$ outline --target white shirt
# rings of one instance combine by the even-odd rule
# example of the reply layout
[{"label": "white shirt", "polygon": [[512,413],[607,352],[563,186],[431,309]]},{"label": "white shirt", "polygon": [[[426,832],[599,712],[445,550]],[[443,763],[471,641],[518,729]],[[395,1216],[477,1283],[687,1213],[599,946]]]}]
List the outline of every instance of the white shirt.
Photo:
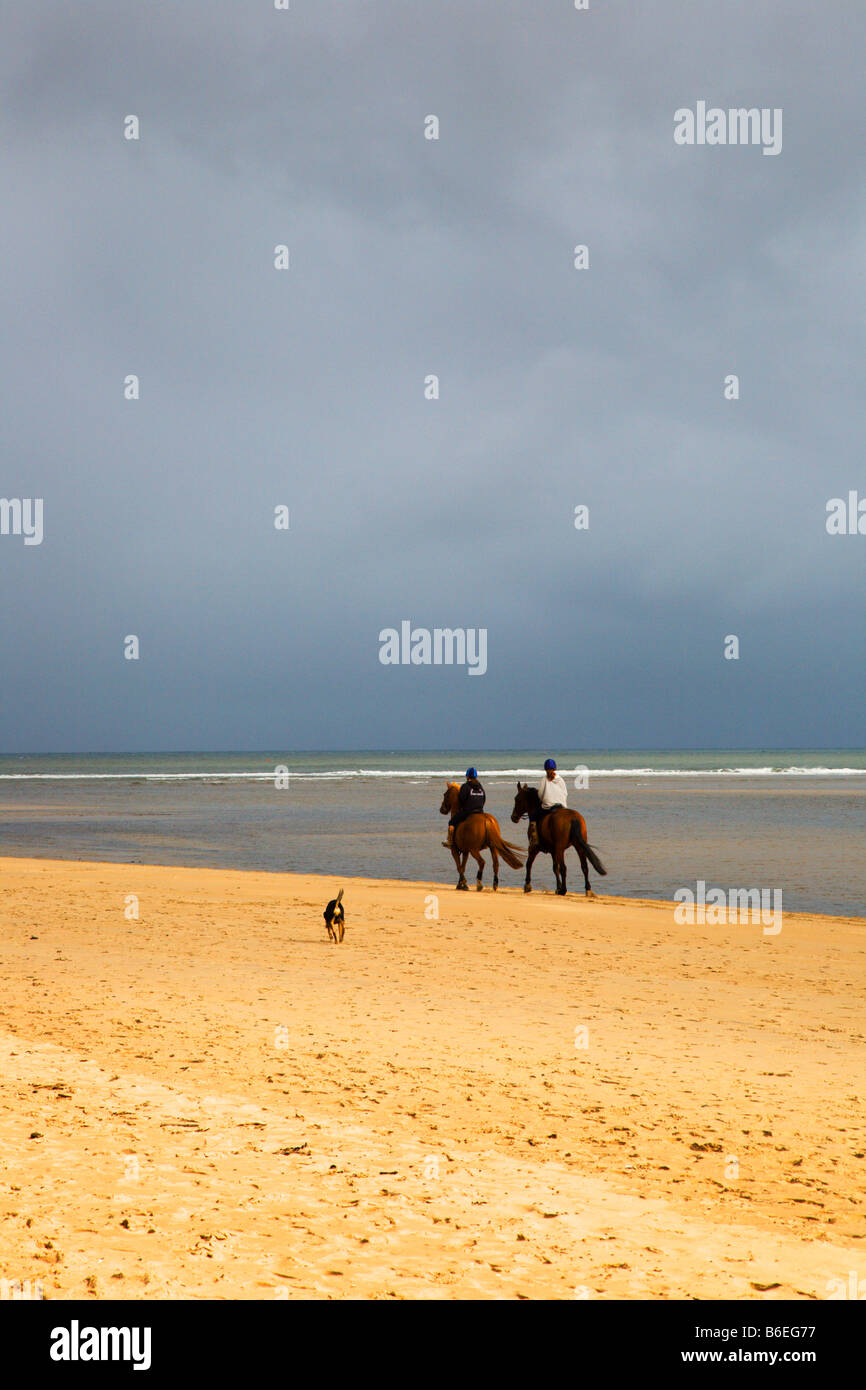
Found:
[{"label": "white shirt", "polygon": [[543,809],[557,805],[567,806],[567,788],[565,782],[558,772],[550,780],[546,775],[538,788],[541,801],[541,805]]}]

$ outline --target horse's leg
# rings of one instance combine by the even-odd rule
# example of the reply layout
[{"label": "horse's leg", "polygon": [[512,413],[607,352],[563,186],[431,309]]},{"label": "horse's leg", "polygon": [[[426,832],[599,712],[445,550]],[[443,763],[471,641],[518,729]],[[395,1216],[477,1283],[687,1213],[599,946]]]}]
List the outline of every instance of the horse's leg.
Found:
[{"label": "horse's leg", "polygon": [[480,852],[473,850],[472,853],[478,864],[478,872],[476,878],[476,885],[477,891],[482,891],[483,885],[482,881],[485,863]]},{"label": "horse's leg", "polygon": [[596,896],[591,888],[588,873],[588,863],[586,855],[584,851],[578,848],[578,853],[585,884],[585,895],[588,897],[594,897]]},{"label": "horse's leg", "polygon": [[[538,846],[539,852],[550,853],[555,881],[555,891],[558,895],[561,891],[560,884],[560,863],[558,859],[557,843],[552,826],[552,818],[548,816],[547,821],[548,826],[547,843],[543,845],[539,842]],[[538,828],[543,823],[539,821],[536,828],[538,834]]]},{"label": "horse's leg", "polygon": [[458,890],[468,890],[468,886],[465,879],[465,869],[468,856],[468,851],[458,848],[456,844],[457,833],[455,830],[455,843],[452,848],[452,852],[458,873],[458,882],[456,886]]},{"label": "horse's leg", "polygon": [[[585,896],[594,898],[596,896],[591,888],[588,871],[588,859],[585,846],[588,836],[585,820],[579,813],[575,813],[569,831],[569,843],[573,844],[578,854],[585,885]],[[578,833],[575,839],[573,832],[576,828]]]},{"label": "horse's leg", "polygon": [[460,863],[460,853],[452,843],[451,851],[458,877],[458,888],[460,885],[461,872]]},{"label": "horse's leg", "polygon": [[567,869],[564,850],[560,862],[560,886],[558,890],[562,896],[567,894]]},{"label": "horse's leg", "polygon": [[557,844],[554,848],[553,853],[553,857],[554,869],[556,877],[556,893],[559,895],[565,895],[567,891],[567,880],[565,858],[565,846]]},{"label": "horse's leg", "polygon": [[531,869],[539,850],[537,846],[534,846],[529,849],[526,862],[526,870],[524,888],[524,892],[528,893],[532,891],[531,878]]},{"label": "horse's leg", "polygon": [[560,893],[560,870],[556,843],[551,835],[550,846],[543,851],[550,854],[555,881],[555,891],[557,895]]},{"label": "horse's leg", "polygon": [[[485,817],[485,831],[483,840],[480,847],[482,850],[487,849],[490,851],[493,868],[493,892],[498,888],[498,871],[499,861],[498,854],[490,838],[490,826],[489,822],[490,818]],[[481,889],[480,874],[479,874],[478,888]],[[483,873],[484,862],[481,858],[482,871]]]}]

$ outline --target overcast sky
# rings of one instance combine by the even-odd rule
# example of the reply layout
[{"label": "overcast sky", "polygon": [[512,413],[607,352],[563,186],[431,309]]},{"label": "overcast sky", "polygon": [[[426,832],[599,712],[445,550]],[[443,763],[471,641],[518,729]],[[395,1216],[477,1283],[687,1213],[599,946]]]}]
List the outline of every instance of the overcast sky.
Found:
[{"label": "overcast sky", "polygon": [[[0,5],[3,344],[0,497],[45,499],[43,544],[0,535],[0,751],[428,747],[838,746],[863,745],[866,535],[828,536],[826,501],[866,487],[864,460],[864,181],[862,89],[866,11],[852,0],[670,0],[573,6],[571,0],[293,1],[287,14],[268,1],[18,0]],[[675,145],[674,112],[704,99],[710,106],[783,108],[783,149]],[[379,631],[407,619],[417,627],[487,628],[487,668],[381,665]],[[274,269],[274,246],[290,246],[290,270]],[[123,399],[128,373],[140,376],[140,401]],[[290,507],[290,531],[273,528],[276,505]],[[740,376],[740,400],[723,398],[728,373]],[[140,637],[140,660],[124,660],[126,635]],[[726,635],[739,636],[740,660],[723,659]],[[589,530],[574,530],[575,505],[589,506]],[[573,268],[575,244],[589,246],[589,269]],[[440,399],[425,400],[424,377],[439,375]],[[126,115],[139,116],[140,140],[124,139]],[[439,141],[423,138],[429,114],[440,119]]]}]

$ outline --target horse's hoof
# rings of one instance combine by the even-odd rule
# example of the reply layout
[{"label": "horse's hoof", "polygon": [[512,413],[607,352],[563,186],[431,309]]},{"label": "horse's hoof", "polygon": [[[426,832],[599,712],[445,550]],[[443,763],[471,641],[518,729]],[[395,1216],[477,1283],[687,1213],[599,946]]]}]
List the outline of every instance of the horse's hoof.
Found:
[{"label": "horse's hoof", "polygon": [[483,884],[477,882],[476,887],[477,891],[483,891]]},{"label": "horse's hoof", "polygon": [[468,884],[465,882],[459,882],[456,887],[458,891],[468,891]]},{"label": "horse's hoof", "polygon": [[588,899],[589,898],[595,899],[597,896],[595,892],[591,889],[587,889],[585,895]]},{"label": "horse's hoof", "polygon": [[524,893],[527,894],[532,892],[532,888],[530,884],[524,884]]},{"label": "horse's hoof", "polygon": [[498,887],[498,880],[495,880],[492,885],[492,889],[494,892],[497,891]]}]

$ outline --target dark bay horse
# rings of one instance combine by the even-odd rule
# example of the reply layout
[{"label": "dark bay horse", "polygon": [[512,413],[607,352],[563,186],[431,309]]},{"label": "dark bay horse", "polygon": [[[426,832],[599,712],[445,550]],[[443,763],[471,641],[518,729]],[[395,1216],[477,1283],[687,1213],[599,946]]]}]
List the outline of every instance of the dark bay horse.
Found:
[{"label": "dark bay horse", "polygon": [[[481,891],[483,887],[482,879],[485,863],[479,852],[486,848],[490,850],[493,864],[493,891],[497,889],[499,880],[498,873],[500,855],[511,868],[522,868],[523,859],[518,847],[504,840],[497,820],[493,815],[477,811],[456,827],[451,851],[458,873],[457,889],[469,891],[465,876],[465,868],[470,853],[479,865],[476,880],[477,891]],[[452,816],[457,810],[459,787],[458,783],[448,783],[440,809],[440,814]]]},{"label": "dark bay horse", "polygon": [[552,811],[539,822],[538,817],[542,806],[537,788],[518,783],[511,819],[515,824],[525,815],[535,822],[538,833],[538,844],[530,847],[527,858],[524,892],[531,892],[531,867],[538,853],[544,852],[552,855],[557,894],[565,895],[567,891],[565,852],[572,845],[578,853],[585,882],[585,896],[595,897],[590,885],[587,867],[588,860],[600,875],[606,876],[607,872],[603,864],[587,841],[587,828],[584,818],[578,812],[562,807]]}]

